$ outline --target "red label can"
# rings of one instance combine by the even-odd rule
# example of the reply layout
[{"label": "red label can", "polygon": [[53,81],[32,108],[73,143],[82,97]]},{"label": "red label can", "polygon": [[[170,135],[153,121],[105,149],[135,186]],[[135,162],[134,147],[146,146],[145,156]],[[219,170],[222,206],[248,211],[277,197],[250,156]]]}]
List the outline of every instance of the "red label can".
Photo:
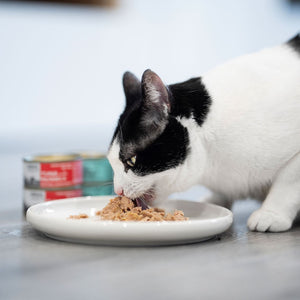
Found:
[{"label": "red label can", "polygon": [[40,187],[43,188],[57,187],[70,186],[78,185],[82,183],[82,161],[78,160],[78,161],[63,162],[51,163],[41,163],[40,168]]},{"label": "red label can", "polygon": [[31,189],[25,188],[23,192],[24,207],[26,209],[33,205],[47,201],[57,200],[76,197],[81,197],[83,193],[82,192],[82,188],[79,186],[75,187],[64,188],[54,189]]},{"label": "red label can", "polygon": [[52,188],[61,187],[74,186],[82,184],[83,178],[83,169],[82,162],[81,158],[76,155],[45,155],[41,156],[37,156],[26,158],[25,157],[23,167],[24,179],[24,187],[45,188]]}]

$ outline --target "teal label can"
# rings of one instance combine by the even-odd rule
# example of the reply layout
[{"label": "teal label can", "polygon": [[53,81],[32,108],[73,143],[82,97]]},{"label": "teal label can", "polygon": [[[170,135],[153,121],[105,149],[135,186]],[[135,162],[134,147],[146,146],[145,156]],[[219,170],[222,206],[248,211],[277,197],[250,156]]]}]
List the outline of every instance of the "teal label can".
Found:
[{"label": "teal label can", "polygon": [[80,153],[81,158],[82,156],[83,162],[83,183],[102,182],[111,182],[113,179],[113,171],[109,162],[105,155],[98,153],[91,153],[88,152],[84,153]]}]

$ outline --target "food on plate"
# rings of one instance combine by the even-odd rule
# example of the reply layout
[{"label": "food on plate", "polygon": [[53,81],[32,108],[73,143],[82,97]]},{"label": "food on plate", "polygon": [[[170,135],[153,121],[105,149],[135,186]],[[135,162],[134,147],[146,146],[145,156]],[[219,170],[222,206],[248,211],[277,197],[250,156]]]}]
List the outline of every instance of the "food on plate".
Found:
[{"label": "food on plate", "polygon": [[101,210],[95,213],[100,216],[102,220],[130,221],[181,221],[188,220],[188,218],[184,216],[183,212],[179,210],[176,210],[172,213],[166,213],[164,209],[158,208],[150,208],[144,209],[140,206],[136,206],[137,201],[136,203],[127,197],[123,196],[124,197],[118,197],[111,199],[109,203]]},{"label": "food on plate", "polygon": [[[184,221],[188,219],[181,210],[176,210],[172,213],[166,213],[164,209],[158,208],[148,208],[143,201],[139,200],[132,200],[124,196],[122,197],[116,197],[110,200],[109,202],[103,209],[96,212],[96,216],[99,216],[101,220],[124,221],[147,221],[145,222],[154,221]],[[82,213],[77,215],[70,215],[68,219],[85,219],[90,217],[86,214]]]},{"label": "food on plate", "polygon": [[83,213],[76,215],[70,215],[69,218],[72,219],[85,219],[89,217],[87,214]]},{"label": "food on plate", "polygon": [[[96,212],[96,216],[99,216],[101,220],[122,221],[142,221],[146,222],[157,221],[185,221],[189,219],[184,216],[183,211],[177,209],[172,213],[166,213],[164,209],[155,207],[149,208],[143,203],[142,206],[137,206],[143,202],[141,200],[132,200],[124,196],[122,197],[118,197],[111,199],[107,205],[103,209]],[[89,216],[86,214],[70,215],[68,219],[87,219]]]}]

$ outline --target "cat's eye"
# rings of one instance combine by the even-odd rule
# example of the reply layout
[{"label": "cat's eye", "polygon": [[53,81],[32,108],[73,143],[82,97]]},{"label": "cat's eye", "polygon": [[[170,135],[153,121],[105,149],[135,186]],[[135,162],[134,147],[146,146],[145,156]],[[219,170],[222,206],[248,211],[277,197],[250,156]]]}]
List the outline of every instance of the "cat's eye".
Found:
[{"label": "cat's eye", "polygon": [[127,165],[130,165],[128,166],[133,167],[135,165],[136,161],[136,156],[134,156],[132,157],[126,161]]}]

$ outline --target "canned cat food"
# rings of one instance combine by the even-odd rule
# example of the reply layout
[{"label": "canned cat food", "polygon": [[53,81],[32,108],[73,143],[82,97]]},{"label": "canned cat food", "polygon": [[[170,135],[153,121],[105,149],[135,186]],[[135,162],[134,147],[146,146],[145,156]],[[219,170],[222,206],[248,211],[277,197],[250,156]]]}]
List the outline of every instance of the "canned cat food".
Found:
[{"label": "canned cat food", "polygon": [[83,160],[83,182],[85,183],[98,182],[111,182],[113,179],[113,172],[109,162],[104,154],[95,152],[83,152],[79,154]]},{"label": "canned cat food", "polygon": [[26,157],[24,158],[23,163],[24,183],[25,187],[44,188],[50,188],[72,186],[81,185],[83,177],[82,161],[79,155],[73,154],[55,154],[53,155],[41,155]]},{"label": "canned cat food", "polygon": [[109,183],[95,183],[89,184],[87,183],[83,184],[82,188],[83,196],[93,196],[108,195],[112,195],[114,194],[114,190],[112,182],[107,182]]},{"label": "canned cat food", "polygon": [[74,187],[63,188],[49,189],[43,189],[25,188],[23,191],[23,195],[24,205],[25,209],[26,209],[33,205],[47,201],[62,199],[77,197],[81,197],[82,195],[82,189],[79,185]]}]

